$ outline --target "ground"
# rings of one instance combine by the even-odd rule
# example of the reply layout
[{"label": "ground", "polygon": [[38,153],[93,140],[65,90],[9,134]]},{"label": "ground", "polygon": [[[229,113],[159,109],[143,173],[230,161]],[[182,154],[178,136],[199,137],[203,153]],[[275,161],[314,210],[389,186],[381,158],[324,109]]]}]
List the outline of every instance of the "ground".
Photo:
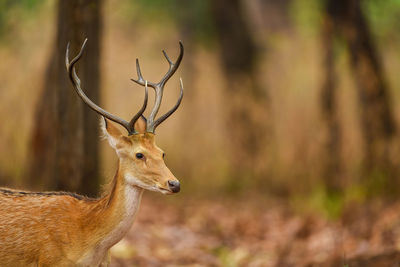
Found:
[{"label": "ground", "polygon": [[345,209],[340,219],[329,219],[317,214],[309,215],[292,211],[285,205],[252,199],[228,200],[193,200],[182,203],[170,202],[157,198],[145,197],[135,224],[125,238],[112,249],[112,266],[279,266],[397,266],[400,262],[400,223],[400,203],[383,204],[383,203],[358,204]]}]

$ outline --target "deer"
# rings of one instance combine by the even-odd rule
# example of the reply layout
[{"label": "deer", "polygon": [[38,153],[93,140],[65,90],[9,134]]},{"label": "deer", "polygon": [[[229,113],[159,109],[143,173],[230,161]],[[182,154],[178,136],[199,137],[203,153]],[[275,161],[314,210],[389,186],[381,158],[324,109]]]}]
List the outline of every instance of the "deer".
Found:
[{"label": "deer", "polygon": [[[91,198],[68,192],[38,192],[22,191],[5,188],[0,188],[0,266],[83,266],[108,266],[111,259],[110,248],[120,241],[132,226],[139,207],[144,190],[156,191],[165,194],[174,194],[180,192],[180,183],[164,163],[165,153],[155,143],[155,129],[176,111],[180,105],[183,95],[183,83],[180,77],[180,94],[176,103],[169,111],[157,118],[162,99],[165,84],[174,74],[182,61],[184,50],[182,42],[179,42],[180,51],[176,61],[172,62],[163,49],[163,53],[169,65],[169,69],[158,83],[148,81],[143,78],[138,59],[136,59],[137,79],[130,79],[144,88],[144,101],[140,109],[129,122],[104,110],[87,97],[81,87],[81,82],[77,74],[75,65],[81,58],[88,39],[85,39],[76,57],[69,61],[69,44],[67,45],[65,61],[69,77],[77,94],[86,105],[101,116],[101,128],[109,144],[116,152],[118,159],[118,167],[108,189],[99,198]],[[148,103],[148,87],[153,88],[155,93],[154,105],[148,118],[143,115]],[[119,129],[117,123],[127,130],[126,134]]]}]

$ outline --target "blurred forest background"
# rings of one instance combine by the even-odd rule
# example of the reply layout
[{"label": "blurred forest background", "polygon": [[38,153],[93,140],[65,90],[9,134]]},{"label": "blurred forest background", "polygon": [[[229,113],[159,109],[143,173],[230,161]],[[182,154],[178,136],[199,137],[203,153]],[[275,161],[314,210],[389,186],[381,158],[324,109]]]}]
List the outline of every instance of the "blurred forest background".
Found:
[{"label": "blurred forest background", "polygon": [[115,152],[99,139],[99,116],[81,103],[68,79],[64,61],[67,42],[71,42],[72,54],[76,53],[85,37],[89,38],[87,51],[77,68],[88,96],[112,113],[128,118],[139,109],[143,100],[143,90],[129,79],[136,78],[135,59],[141,59],[142,73],[147,79],[157,81],[168,68],[160,50],[164,49],[173,60],[178,54],[178,40],[185,45],[185,56],[178,72],[167,85],[161,112],[168,110],[175,102],[179,93],[179,74],[183,78],[185,93],[182,105],[175,114],[157,129],[157,144],[167,152],[166,163],[181,182],[183,190],[176,196],[168,197],[146,192],[142,210],[131,232],[113,251],[115,266],[318,266],[391,266],[400,260],[400,161],[400,49],[400,0],[354,0],[169,0],[86,0],[19,0],[0,0],[0,181],[0,185],[35,190],[67,190],[95,197],[114,174],[116,166]]}]

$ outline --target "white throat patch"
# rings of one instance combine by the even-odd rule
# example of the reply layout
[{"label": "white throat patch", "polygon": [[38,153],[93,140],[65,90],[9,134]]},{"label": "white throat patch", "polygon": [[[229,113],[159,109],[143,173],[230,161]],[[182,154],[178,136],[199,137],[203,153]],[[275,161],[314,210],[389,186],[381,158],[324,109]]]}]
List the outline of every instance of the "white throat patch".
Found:
[{"label": "white throat patch", "polygon": [[151,186],[147,185],[134,176],[129,174],[126,174],[125,176],[125,180],[129,185],[133,186],[137,186],[144,189],[150,190],[154,190]]},{"label": "white throat patch", "polygon": [[121,240],[129,230],[134,222],[135,216],[139,208],[142,195],[144,190],[140,188],[133,186],[127,185],[124,190],[125,196],[125,209],[123,217],[119,223],[103,240],[96,248],[79,263],[85,266],[98,266],[104,258],[104,257],[110,248]]}]

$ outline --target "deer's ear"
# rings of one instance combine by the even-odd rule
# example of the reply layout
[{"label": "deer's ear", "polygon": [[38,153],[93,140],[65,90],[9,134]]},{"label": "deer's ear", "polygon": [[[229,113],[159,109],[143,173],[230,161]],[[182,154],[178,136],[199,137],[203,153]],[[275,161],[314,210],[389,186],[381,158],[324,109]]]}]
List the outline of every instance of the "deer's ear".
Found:
[{"label": "deer's ear", "polygon": [[141,115],[137,121],[136,121],[134,125],[134,129],[139,133],[145,133],[146,131],[147,126],[147,122],[146,118],[142,115],[142,117]]},{"label": "deer's ear", "polygon": [[102,117],[101,122],[101,127],[103,134],[108,141],[111,146],[115,149],[116,149],[117,143],[119,143],[124,137],[120,130],[111,122],[104,117]]}]

